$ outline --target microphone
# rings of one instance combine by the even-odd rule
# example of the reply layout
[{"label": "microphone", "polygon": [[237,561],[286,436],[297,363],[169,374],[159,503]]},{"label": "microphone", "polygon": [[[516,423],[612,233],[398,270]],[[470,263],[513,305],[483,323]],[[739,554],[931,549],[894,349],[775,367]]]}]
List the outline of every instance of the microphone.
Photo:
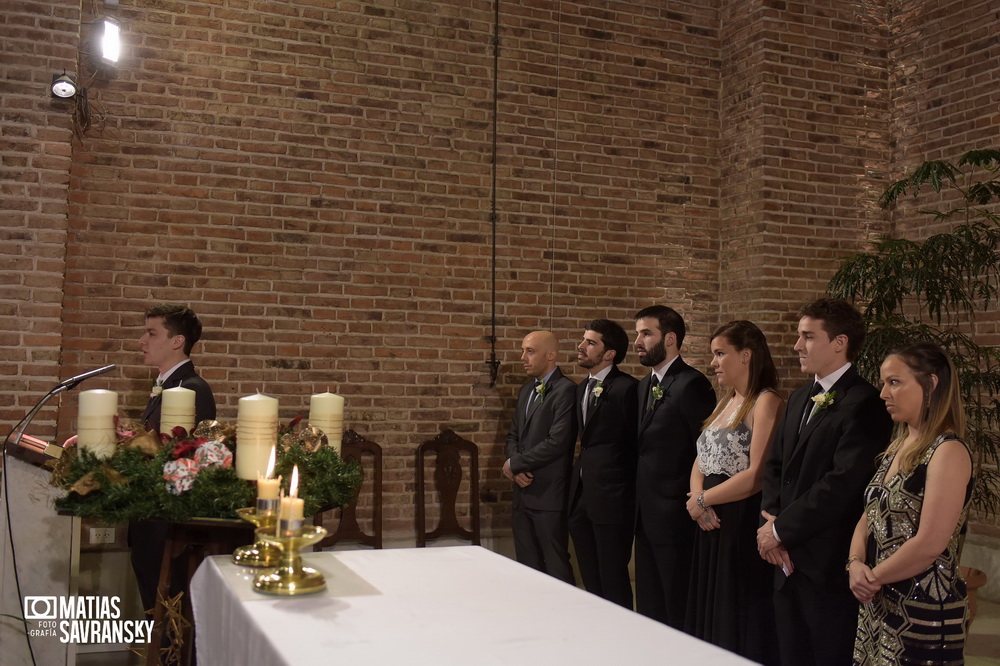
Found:
[{"label": "microphone", "polygon": [[85,380],[108,372],[116,368],[116,364],[111,364],[106,366],[80,374],[65,380],[59,383],[54,390],[54,392],[59,392],[73,389],[80,383]]}]

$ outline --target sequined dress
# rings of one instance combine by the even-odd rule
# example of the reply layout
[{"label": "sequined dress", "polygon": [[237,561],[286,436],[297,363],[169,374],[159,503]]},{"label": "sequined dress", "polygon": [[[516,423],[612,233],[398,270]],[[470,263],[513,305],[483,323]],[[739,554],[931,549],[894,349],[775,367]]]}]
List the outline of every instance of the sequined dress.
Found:
[{"label": "sequined dress", "polygon": [[[720,520],[721,528],[710,531],[697,530],[685,628],[690,634],[761,663],[770,664],[776,661],[771,589],[772,569],[757,553],[756,539],[762,495],[758,493],[746,499],[713,507]],[[705,475],[704,489],[714,487],[749,467],[751,429],[741,422],[735,427],[709,427],[702,432],[697,442],[700,471]]]},{"label": "sequined dress", "polygon": [[[870,603],[861,605],[854,652],[854,665],[920,664],[957,665],[963,664],[967,600],[966,587],[958,572],[960,551],[959,536],[966,520],[973,482],[970,478],[961,515],[947,547],[926,571],[916,576],[883,587]],[[918,530],[925,489],[928,464],[939,445],[949,439],[958,439],[952,433],[938,438],[911,473],[899,473],[886,483],[885,478],[892,459],[886,456],[866,490],[866,514],[869,531],[866,553],[868,566],[873,567],[885,560]]]}]

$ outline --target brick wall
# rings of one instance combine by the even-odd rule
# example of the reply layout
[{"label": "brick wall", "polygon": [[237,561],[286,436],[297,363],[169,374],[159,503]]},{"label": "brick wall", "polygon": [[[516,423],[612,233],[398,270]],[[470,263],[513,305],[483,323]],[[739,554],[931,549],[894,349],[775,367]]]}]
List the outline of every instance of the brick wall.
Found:
[{"label": "brick wall", "polygon": [[[49,91],[52,74],[76,70],[80,16],[79,1],[49,0],[8,6],[0,15],[0,42],[4,56],[0,60],[0,255],[0,420],[4,435],[55,382],[60,373],[60,358],[63,346],[62,293],[65,268],[67,209],[72,149],[70,123],[73,102],[52,97]],[[56,411],[51,408],[38,416],[39,423],[53,425]]]},{"label": "brick wall", "polygon": [[[691,2],[501,2],[497,155],[497,331],[501,382],[490,388],[493,4],[469,0],[399,3],[212,3],[184,0],[152,4],[125,0],[119,7],[128,46],[116,76],[95,81],[90,96],[107,121],[71,144],[67,114],[41,88],[58,66],[48,54],[52,44],[4,39],[4,52],[32,49],[30,65],[4,66],[36,107],[60,112],[24,117],[28,138],[4,143],[4,162],[42,180],[44,164],[22,169],[46,141],[63,152],[54,168],[63,184],[46,221],[17,212],[19,233],[66,235],[46,238],[65,261],[65,291],[26,282],[2,301],[7,308],[27,308],[29,294],[56,296],[38,323],[55,338],[44,346],[12,329],[0,350],[18,364],[5,373],[27,404],[57,376],[113,362],[120,370],[86,385],[119,390],[125,410],[137,417],[154,371],[141,365],[136,345],[143,307],[154,301],[188,301],[203,317],[207,333],[194,358],[217,394],[222,419],[233,419],[237,398],[260,389],[281,399],[283,421],[307,409],[309,393],[330,389],[347,396],[349,426],[381,443],[386,451],[386,528],[401,537],[413,533],[413,454],[417,444],[449,426],[481,446],[484,528],[507,526],[509,487],[498,475],[510,409],[522,377],[517,348],[527,330],[550,327],[565,341],[564,369],[579,378],[571,352],[587,319],[610,315],[628,328],[636,308],[666,301],[687,316],[691,331],[684,353],[699,367],[707,367],[707,333],[722,321],[741,316],[761,322],[792,388],[801,378],[789,358],[795,309],[821,292],[840,259],[891,227],[874,203],[888,173],[905,103],[895,96],[899,27],[907,14],[891,3]],[[971,2],[940,16],[946,33],[977,8]],[[59,415],[59,434],[71,433],[76,404],[69,397]],[[4,393],[0,419],[12,423],[24,409]],[[43,23],[48,4],[27,7],[25,19]],[[71,62],[79,29],[70,22],[67,40]],[[996,126],[983,103],[975,126]],[[959,99],[968,88],[956,80],[948,93]],[[62,265],[47,266],[49,280],[62,279]],[[41,353],[49,362],[41,371],[28,361]],[[48,374],[24,387],[24,374]],[[631,355],[625,369],[641,372]]]}]

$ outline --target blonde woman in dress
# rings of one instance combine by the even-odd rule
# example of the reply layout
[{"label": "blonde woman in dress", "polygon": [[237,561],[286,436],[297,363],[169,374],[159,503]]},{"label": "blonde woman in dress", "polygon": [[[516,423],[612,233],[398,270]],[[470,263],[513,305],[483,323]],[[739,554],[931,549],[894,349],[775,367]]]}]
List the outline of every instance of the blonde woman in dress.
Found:
[{"label": "blonde woman in dress", "polygon": [[865,493],[865,511],[855,530],[847,563],[851,589],[861,605],[854,654],[854,664],[963,664],[967,588],[958,573],[960,535],[966,521],[973,484],[971,455],[962,440],[965,420],[955,367],[940,347],[931,343],[916,343],[888,355],[881,367],[882,397],[898,429]]},{"label": "blonde woman in dress", "polygon": [[691,634],[759,662],[773,663],[776,655],[771,604],[771,567],[757,554],[756,533],[759,523],[764,460],[784,406],[776,390],[777,372],[762,331],[750,321],[732,321],[716,329],[711,338],[712,367],[724,395],[707,421],[697,442],[698,456],[692,469],[687,510],[700,529],[696,539],[685,629]]}]

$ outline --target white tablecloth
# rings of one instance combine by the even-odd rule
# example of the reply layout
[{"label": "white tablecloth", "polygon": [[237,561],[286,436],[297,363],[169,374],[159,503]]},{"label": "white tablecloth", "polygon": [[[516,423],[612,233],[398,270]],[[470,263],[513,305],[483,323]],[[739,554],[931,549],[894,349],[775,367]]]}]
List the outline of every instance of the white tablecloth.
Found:
[{"label": "white tablecloth", "polygon": [[610,665],[657,664],[687,665],[744,664],[751,662],[624,609],[478,546],[344,551],[303,554],[305,563],[325,573],[327,590],[319,594],[294,598],[266,596],[252,591],[253,570],[237,566],[226,556],[206,558],[191,583],[199,664],[207,666],[249,666],[336,664],[347,666],[383,665],[502,664],[558,666],[565,663]]}]

